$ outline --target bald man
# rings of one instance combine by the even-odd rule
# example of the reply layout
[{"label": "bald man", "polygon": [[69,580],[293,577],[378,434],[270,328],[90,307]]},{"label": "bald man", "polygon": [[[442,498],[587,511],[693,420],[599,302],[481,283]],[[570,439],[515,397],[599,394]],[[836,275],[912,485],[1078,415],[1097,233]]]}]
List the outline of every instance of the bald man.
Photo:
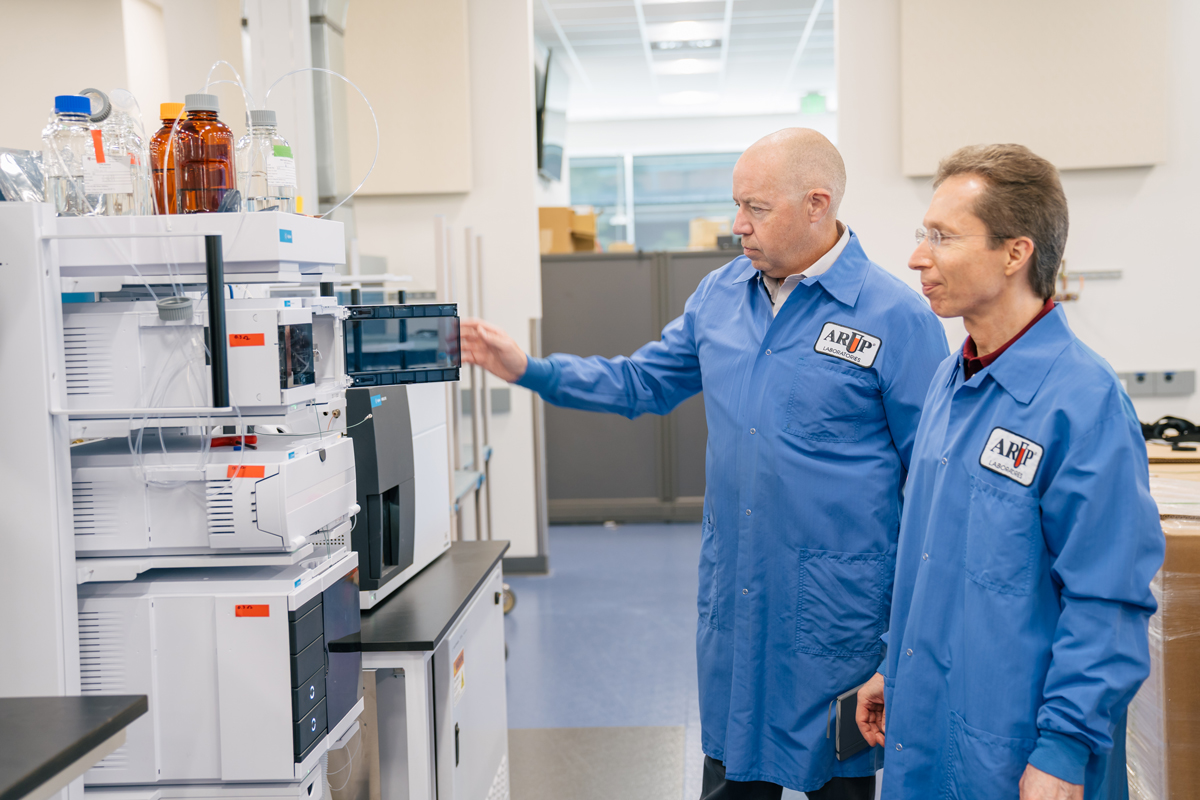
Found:
[{"label": "bald man", "polygon": [[704,278],[679,317],[629,358],[529,357],[501,329],[477,320],[462,325],[463,358],[506,380],[531,389],[554,405],[626,415],[664,414],[702,390],[709,432],[699,580],[697,647],[704,769],[702,800],[778,800],[784,787],[807,793],[810,800],[873,800],[878,747],[838,761],[828,729],[831,700],[871,678],[882,660],[881,636],[888,622],[903,486],[921,409],[931,377],[948,352],[943,327],[918,294],[868,260],[855,233],[836,219],[846,184],[842,158],[830,142],[816,131],[789,128],[760,140],[742,155],[733,172],[733,195],[744,254]]}]

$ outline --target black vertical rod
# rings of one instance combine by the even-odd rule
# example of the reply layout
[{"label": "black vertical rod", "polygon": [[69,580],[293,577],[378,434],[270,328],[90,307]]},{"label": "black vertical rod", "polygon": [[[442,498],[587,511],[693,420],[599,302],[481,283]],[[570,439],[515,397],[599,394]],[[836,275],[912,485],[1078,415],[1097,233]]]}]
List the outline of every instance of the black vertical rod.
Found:
[{"label": "black vertical rod", "polygon": [[215,234],[205,234],[205,241],[209,324],[210,332],[212,391],[213,406],[219,408],[229,407],[229,386],[225,306],[225,288],[223,265],[222,236]]},{"label": "black vertical rod", "polygon": [[332,297],[336,296],[334,285],[332,282],[321,282],[319,286],[320,290],[320,296],[327,297]]}]

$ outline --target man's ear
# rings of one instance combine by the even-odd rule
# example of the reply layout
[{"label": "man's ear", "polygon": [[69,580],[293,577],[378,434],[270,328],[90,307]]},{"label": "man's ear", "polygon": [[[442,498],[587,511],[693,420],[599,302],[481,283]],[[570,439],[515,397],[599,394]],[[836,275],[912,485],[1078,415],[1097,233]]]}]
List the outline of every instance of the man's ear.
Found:
[{"label": "man's ear", "polygon": [[1005,268],[1005,277],[1011,277],[1032,264],[1032,260],[1035,249],[1035,243],[1028,237],[1019,237],[1006,240],[1003,246],[1005,250],[1006,259]]},{"label": "man's ear", "polygon": [[829,211],[832,199],[829,191],[825,189],[815,189],[810,191],[808,201],[808,209],[811,223],[815,224],[823,219]]}]

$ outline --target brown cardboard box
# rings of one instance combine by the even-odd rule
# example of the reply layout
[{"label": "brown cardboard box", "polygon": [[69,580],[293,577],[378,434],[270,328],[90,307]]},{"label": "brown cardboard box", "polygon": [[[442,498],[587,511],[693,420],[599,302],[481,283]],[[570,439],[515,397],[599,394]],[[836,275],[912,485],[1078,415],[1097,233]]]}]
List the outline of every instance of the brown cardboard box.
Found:
[{"label": "brown cardboard box", "polygon": [[578,213],[573,207],[540,207],[539,212],[540,246],[541,254],[556,254],[578,252],[592,252],[598,250],[596,242],[596,214],[592,211]]},{"label": "brown cardboard box", "polygon": [[1127,745],[1130,800],[1179,800],[1195,797],[1195,787],[1200,786],[1200,681],[1196,680],[1200,664],[1200,465],[1171,464],[1151,466],[1151,490],[1158,504],[1167,543],[1164,565],[1152,584],[1160,608],[1150,622],[1151,674],[1130,706]]},{"label": "brown cardboard box", "polygon": [[[554,254],[574,252],[571,235],[574,212],[570,207],[540,207],[539,212],[539,227],[541,232],[542,250],[543,254],[549,253]],[[550,231],[549,236],[550,243],[547,250],[545,244],[547,236],[546,231]]]},{"label": "brown cardboard box", "polygon": [[698,218],[690,219],[689,228],[689,247],[700,249],[717,249],[717,236],[728,236],[731,232],[731,222],[729,218]]}]

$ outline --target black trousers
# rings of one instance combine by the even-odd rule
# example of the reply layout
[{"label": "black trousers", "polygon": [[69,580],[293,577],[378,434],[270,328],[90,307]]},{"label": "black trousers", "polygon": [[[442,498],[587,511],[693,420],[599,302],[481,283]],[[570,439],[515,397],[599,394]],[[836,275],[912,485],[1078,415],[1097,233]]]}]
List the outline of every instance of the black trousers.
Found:
[{"label": "black trousers", "polygon": [[[726,780],[724,763],[705,756],[702,791],[700,800],[780,800],[783,786],[763,781],[742,782]],[[810,800],[875,800],[875,776],[868,777],[850,778],[834,777],[820,789],[805,793]]]}]

